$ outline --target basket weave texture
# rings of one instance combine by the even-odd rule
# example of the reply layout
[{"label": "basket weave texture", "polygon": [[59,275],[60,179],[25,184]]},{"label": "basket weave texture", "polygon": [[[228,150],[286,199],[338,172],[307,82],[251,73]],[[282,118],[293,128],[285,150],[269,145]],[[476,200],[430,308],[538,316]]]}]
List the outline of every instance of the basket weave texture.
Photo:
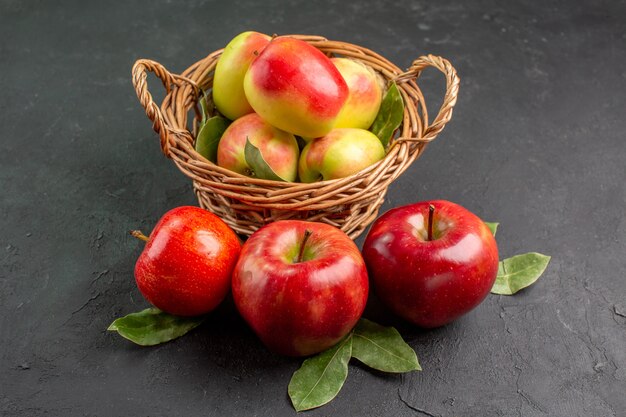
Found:
[{"label": "basket weave texture", "polygon": [[[195,131],[201,116],[198,104],[199,92],[209,90],[212,85],[214,70],[223,49],[214,52],[194,64],[179,75],[170,73],[159,63],[144,59],[137,60],[132,70],[132,80],[139,99],[160,138],[162,150],[192,182],[200,206],[218,215],[237,232],[248,236],[265,224],[283,219],[298,219],[328,223],[341,229],[354,239],[375,219],[382,204],[389,184],[405,171],[422,153],[428,144],[439,134],[451,117],[459,89],[459,79],[454,68],[446,59],[432,55],[422,56],[415,60],[407,71],[403,71],[380,55],[360,46],[309,35],[286,35],[306,41],[330,56],[341,56],[359,60],[380,73],[387,82],[396,81],[405,105],[403,121],[397,136],[390,144],[385,159],[351,176],[340,179],[306,184],[273,181],[247,177],[220,167],[201,156],[194,150]],[[425,100],[417,84],[421,70],[432,66],[445,74],[446,88],[441,108],[430,125]],[[147,85],[147,72],[152,72],[162,81],[167,93],[160,107],[154,102]]]}]

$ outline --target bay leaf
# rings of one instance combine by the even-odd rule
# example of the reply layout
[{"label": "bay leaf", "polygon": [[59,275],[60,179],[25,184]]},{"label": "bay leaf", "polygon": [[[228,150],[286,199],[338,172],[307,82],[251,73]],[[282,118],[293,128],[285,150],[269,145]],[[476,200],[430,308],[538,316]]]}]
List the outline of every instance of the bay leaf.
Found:
[{"label": "bay leaf", "polygon": [[217,159],[217,151],[220,139],[230,122],[226,119],[219,116],[210,117],[202,126],[195,141],[195,147],[196,151],[208,160],[215,163]]},{"label": "bay leaf", "polygon": [[201,109],[201,120],[199,126],[199,131],[204,125],[209,117],[209,104],[208,104],[206,92],[202,92],[202,95],[199,101]]},{"label": "bay leaf", "polygon": [[512,295],[518,292],[518,291],[531,285],[543,274],[551,258],[552,257],[534,252],[517,255],[499,262],[499,269],[495,283],[490,293],[502,295]]},{"label": "bay leaf", "polygon": [[301,411],[316,408],[330,402],[340,391],[348,375],[348,365],[352,351],[352,338],[350,333],[346,338],[333,347],[315,356],[305,360],[302,365],[293,375],[288,387],[288,393],[296,411]]},{"label": "bay leaf", "polygon": [[141,346],[151,346],[170,341],[179,337],[185,334],[202,323],[206,316],[190,317],[182,317],[171,315],[155,308],[149,308],[139,312],[130,314],[121,318],[116,319],[107,329],[109,331],[116,331],[123,337]]},{"label": "bay leaf", "polygon": [[402,122],[404,113],[404,104],[401,95],[395,82],[393,82],[388,89],[383,99],[378,113],[370,129],[380,140],[384,148],[386,149],[392,137],[395,130],[399,127]]},{"label": "bay leaf", "polygon": [[494,237],[496,236],[497,229],[499,225],[499,223],[497,222],[483,222],[487,225]]},{"label": "bay leaf", "polygon": [[399,332],[394,327],[385,327],[366,319],[361,319],[358,323],[353,332],[352,351],[352,356],[371,368],[386,372],[392,372],[397,373],[421,370],[415,351],[405,342]]},{"label": "bay leaf", "polygon": [[262,179],[278,181],[286,181],[273,171],[272,169],[263,157],[260,150],[250,142],[250,141],[247,137],[244,151],[245,161],[253,172],[255,177]]}]

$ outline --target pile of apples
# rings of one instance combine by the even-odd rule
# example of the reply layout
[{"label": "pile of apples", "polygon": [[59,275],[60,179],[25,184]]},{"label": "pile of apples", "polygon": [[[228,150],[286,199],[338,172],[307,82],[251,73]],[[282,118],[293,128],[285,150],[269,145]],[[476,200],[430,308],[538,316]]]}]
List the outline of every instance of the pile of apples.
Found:
[{"label": "pile of apples", "polygon": [[385,150],[378,137],[368,130],[376,118],[383,98],[384,83],[381,76],[360,61],[340,57],[330,58],[309,43],[290,37],[273,37],[252,31],[239,34],[225,48],[216,65],[213,82],[212,95],[216,110],[232,122],[223,133],[217,149],[217,165],[247,176],[257,175],[246,160],[245,151],[247,140],[257,148],[265,161],[276,175],[286,181],[311,182],[341,178],[354,174],[384,158]]},{"label": "pile of apples", "polygon": [[[289,220],[271,223],[258,230],[242,245],[235,233],[216,215],[197,207],[179,207],[165,214],[148,237],[137,235],[147,242],[134,270],[139,291],[158,309],[179,316],[200,316],[214,310],[231,290],[237,310],[268,348],[283,355],[308,356],[332,347],[354,328],[367,303],[371,281],[380,299],[391,311],[420,327],[436,327],[448,323],[476,307],[488,295],[498,272],[498,250],[490,229],[475,215],[455,203],[442,200],[418,203],[390,210],[373,223],[361,251],[342,230],[324,223]],[[289,37],[271,37],[255,32],[244,32],[231,40],[216,64],[212,89],[213,101],[219,113],[233,122],[224,130],[217,148],[217,165],[245,175],[254,175],[246,159],[246,148],[253,144],[275,175],[286,181],[312,182],[349,176],[384,158],[385,150],[379,138],[368,130],[379,113],[384,89],[381,77],[361,62],[344,58],[331,58],[304,41]],[[306,142],[301,151],[298,141]]]},{"label": "pile of apples", "polygon": [[494,237],[485,223],[463,207],[447,201],[437,200],[394,208],[375,221],[368,234],[361,253],[353,241],[339,229],[325,223],[290,220],[271,223],[256,231],[242,246],[236,234],[216,215],[197,207],[178,207],[165,214],[152,231],[135,267],[135,277],[139,289],[146,299],[161,310],[178,316],[193,316],[205,314],[216,308],[231,290],[237,310],[266,346],[277,353],[292,356],[307,356],[326,350],[340,341],[357,323],[367,303],[371,280],[381,301],[394,313],[420,327],[431,328],[448,323],[473,309],[486,297],[493,285],[498,271],[498,251]]}]

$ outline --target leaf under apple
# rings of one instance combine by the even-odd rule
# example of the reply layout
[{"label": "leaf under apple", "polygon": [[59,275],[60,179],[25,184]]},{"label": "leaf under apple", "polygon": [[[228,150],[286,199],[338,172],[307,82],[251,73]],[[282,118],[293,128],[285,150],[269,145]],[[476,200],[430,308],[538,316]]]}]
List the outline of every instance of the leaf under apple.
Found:
[{"label": "leaf under apple", "polygon": [[201,324],[204,320],[206,316],[188,317],[181,317],[172,315],[155,308],[149,308],[138,312],[129,314],[123,317],[117,319],[106,329],[109,331],[116,331],[123,337],[141,346],[152,346],[167,342],[180,337]]},{"label": "leaf under apple", "polygon": [[350,358],[355,358],[371,368],[384,372],[399,373],[421,370],[415,351],[404,341],[398,331],[392,327],[385,327],[371,321],[362,318],[348,335],[333,347],[304,361],[302,365],[293,375],[288,388],[289,395],[296,411],[302,411],[319,407],[331,401],[340,391],[348,375],[348,365]]}]

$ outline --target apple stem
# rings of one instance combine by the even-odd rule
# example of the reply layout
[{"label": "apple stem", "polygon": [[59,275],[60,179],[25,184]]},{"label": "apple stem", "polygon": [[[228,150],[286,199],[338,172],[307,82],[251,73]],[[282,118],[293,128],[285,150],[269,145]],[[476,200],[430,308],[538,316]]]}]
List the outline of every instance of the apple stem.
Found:
[{"label": "apple stem", "polygon": [[307,241],[312,233],[312,231],[307,229],[308,230],[305,230],[303,239],[300,247],[298,256],[296,260],[296,264],[302,262],[304,253],[305,246],[307,242]]},{"label": "apple stem", "polygon": [[429,204],[429,208],[428,225],[427,234],[428,232],[427,239],[429,241],[431,241],[433,236],[433,223],[435,207],[431,204]]},{"label": "apple stem", "polygon": [[145,242],[148,242],[149,238],[150,237],[145,236],[140,230],[133,230],[129,233],[134,237]]}]

